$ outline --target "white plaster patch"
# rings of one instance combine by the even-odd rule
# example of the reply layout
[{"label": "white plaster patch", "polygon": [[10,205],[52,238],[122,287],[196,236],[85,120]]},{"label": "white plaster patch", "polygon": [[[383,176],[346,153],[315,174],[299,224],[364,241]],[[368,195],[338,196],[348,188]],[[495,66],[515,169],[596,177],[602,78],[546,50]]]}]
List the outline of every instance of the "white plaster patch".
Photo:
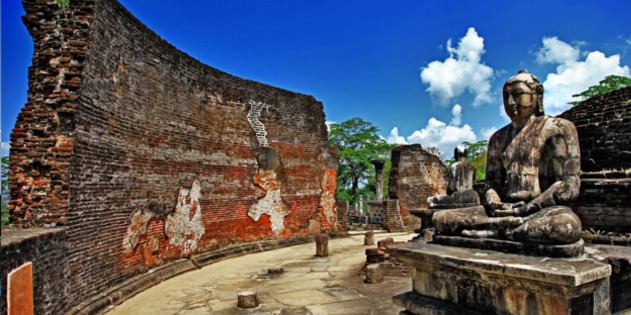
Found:
[{"label": "white plaster patch", "polygon": [[270,216],[271,228],[273,233],[277,236],[284,231],[284,217],[290,213],[289,210],[281,197],[280,184],[277,178],[276,173],[272,170],[259,170],[259,174],[254,179],[254,183],[256,184],[266,191],[265,196],[249,207],[248,213],[246,214],[256,222],[259,220],[261,215],[265,214]]},{"label": "white plaster patch", "polygon": [[180,248],[185,256],[192,253],[198,248],[198,242],[205,233],[205,228],[202,221],[201,209],[199,202],[201,187],[198,180],[194,180],[191,190],[180,187],[177,203],[174,213],[168,216],[165,223],[165,232],[169,240],[169,243]]},{"label": "white plaster patch", "polygon": [[263,103],[250,100],[249,102],[250,108],[249,113],[248,111],[247,119],[250,125],[255,133],[260,146],[263,147],[268,147],[267,137],[266,139],[267,132],[266,134],[265,126],[259,121],[259,118],[263,109],[268,109],[270,105]]}]

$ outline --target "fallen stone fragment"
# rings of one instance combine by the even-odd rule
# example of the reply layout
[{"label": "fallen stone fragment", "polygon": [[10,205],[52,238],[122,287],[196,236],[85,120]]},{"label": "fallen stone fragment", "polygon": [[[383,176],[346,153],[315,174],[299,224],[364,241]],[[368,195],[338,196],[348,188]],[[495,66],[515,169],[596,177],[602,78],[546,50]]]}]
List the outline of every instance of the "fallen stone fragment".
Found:
[{"label": "fallen stone fragment", "polygon": [[366,277],[365,282],[371,284],[379,283],[383,281],[383,275],[379,264],[369,264],[366,268]]},{"label": "fallen stone fragment", "polygon": [[280,274],[284,272],[284,268],[282,267],[273,267],[268,269],[268,274]]},{"label": "fallen stone fragment", "polygon": [[241,308],[254,308],[258,306],[259,304],[256,291],[243,291],[238,293],[238,302],[237,306]]}]

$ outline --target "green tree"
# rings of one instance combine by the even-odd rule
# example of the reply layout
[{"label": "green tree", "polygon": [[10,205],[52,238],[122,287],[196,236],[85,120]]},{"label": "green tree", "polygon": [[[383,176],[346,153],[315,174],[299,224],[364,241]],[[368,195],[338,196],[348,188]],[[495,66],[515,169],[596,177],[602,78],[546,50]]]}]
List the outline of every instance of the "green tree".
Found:
[{"label": "green tree", "polygon": [[608,92],[620,89],[626,87],[631,86],[631,78],[626,77],[622,76],[612,75],[607,76],[596,85],[590,87],[586,90],[580,93],[572,95],[573,98],[580,98],[577,100],[568,102],[569,104],[576,105],[592,97],[601,95]]},{"label": "green tree", "polygon": [[[334,123],[330,125],[329,136],[329,141],[331,144],[339,147],[340,155],[340,162],[338,170],[338,189],[335,196],[340,200],[344,200],[356,202],[360,193],[364,193],[374,196],[374,191],[375,183],[374,176],[375,172],[374,167],[370,161],[374,159],[383,159],[387,161],[384,167],[384,178],[387,179],[387,172],[390,166],[390,152],[395,145],[388,144],[384,139],[377,134],[379,129],[371,123],[356,117],[338,124]],[[388,188],[384,183],[384,192]],[[364,186],[360,188],[360,183]]]},{"label": "green tree", "polygon": [[5,156],[1,158],[1,192],[0,190],[1,196],[1,225],[3,226],[9,224],[9,219],[8,200],[4,197],[8,196],[8,167],[9,157]]}]

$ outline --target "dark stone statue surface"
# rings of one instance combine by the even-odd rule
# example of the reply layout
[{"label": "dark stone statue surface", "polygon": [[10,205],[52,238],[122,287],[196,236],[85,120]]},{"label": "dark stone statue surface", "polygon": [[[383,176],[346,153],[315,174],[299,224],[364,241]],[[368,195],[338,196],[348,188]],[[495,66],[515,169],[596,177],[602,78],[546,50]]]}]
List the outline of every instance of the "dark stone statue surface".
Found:
[{"label": "dark stone statue surface", "polygon": [[[541,244],[545,249],[539,254],[567,256],[579,255],[582,250],[581,221],[567,205],[578,197],[580,185],[580,152],[577,132],[573,124],[567,120],[543,115],[543,87],[535,77],[523,70],[506,82],[503,89],[504,108],[513,122],[492,135],[488,149],[486,181],[486,192],[482,199],[485,206],[469,207],[465,205],[435,212],[431,218],[438,234],[435,239],[446,243],[479,246],[490,245],[494,248],[512,247],[516,250],[523,250],[523,243]],[[555,246],[562,248],[561,253],[555,253]],[[494,240],[506,240],[505,244]]]},{"label": "dark stone statue surface", "polygon": [[452,165],[448,183],[447,195],[438,195],[429,197],[428,202],[430,209],[446,209],[462,207],[468,207],[480,205],[480,200],[477,192],[473,190],[473,183],[475,178],[476,168],[467,158],[467,152],[465,148],[456,147],[454,150],[454,155],[456,162]]}]

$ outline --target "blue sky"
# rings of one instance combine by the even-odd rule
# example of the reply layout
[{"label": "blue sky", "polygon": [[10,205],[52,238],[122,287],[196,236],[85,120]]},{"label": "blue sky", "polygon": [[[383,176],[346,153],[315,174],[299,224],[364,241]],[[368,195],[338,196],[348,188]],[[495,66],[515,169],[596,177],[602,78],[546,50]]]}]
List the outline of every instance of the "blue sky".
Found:
[{"label": "blue sky", "polygon": [[[122,0],[122,4],[151,29],[176,47],[208,65],[241,77],[313,96],[323,102],[327,121],[339,122],[357,116],[376,125],[384,138],[397,143],[420,143],[425,147],[436,146],[450,157],[454,146],[463,141],[487,139],[491,132],[507,123],[501,105],[501,86],[507,78],[524,68],[538,77],[546,89],[544,100],[547,113],[556,114],[564,110],[571,94],[577,93],[610,74],[630,76],[631,56],[631,23],[628,17],[631,7],[631,1],[399,1],[393,2],[377,1],[140,1]],[[19,0],[2,1],[2,155],[6,154],[7,143],[18,113],[26,101],[27,85],[27,68],[31,63],[33,43],[20,18],[24,13]]]}]

